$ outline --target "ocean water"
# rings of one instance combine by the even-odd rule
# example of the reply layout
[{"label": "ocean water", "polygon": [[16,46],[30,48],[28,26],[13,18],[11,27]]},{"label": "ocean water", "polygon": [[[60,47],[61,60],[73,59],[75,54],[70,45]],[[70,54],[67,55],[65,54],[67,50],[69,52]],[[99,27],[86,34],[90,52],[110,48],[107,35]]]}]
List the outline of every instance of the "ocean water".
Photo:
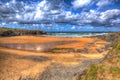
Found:
[{"label": "ocean water", "polygon": [[52,33],[51,31],[49,34],[48,32],[46,36],[59,37],[86,37],[100,35],[106,34],[108,33],[104,33],[100,32],[102,33],[99,33],[95,32],[97,33],[93,32],[89,32],[88,34],[88,32],[86,33],[87,32],[82,33],[84,32],[80,33],[82,32],[74,33],[68,32],[70,33],[66,32],[68,33],[62,33],[54,32]]}]

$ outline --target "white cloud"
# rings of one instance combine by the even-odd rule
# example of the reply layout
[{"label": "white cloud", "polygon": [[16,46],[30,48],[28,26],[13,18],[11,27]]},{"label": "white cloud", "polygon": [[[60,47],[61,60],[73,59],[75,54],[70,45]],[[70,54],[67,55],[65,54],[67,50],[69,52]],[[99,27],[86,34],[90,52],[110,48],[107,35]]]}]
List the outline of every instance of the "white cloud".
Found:
[{"label": "white cloud", "polygon": [[72,30],[76,29],[76,26],[72,26],[71,29],[74,29]]},{"label": "white cloud", "polygon": [[114,9],[112,10],[108,10],[104,12],[101,12],[100,17],[101,20],[104,21],[116,18],[120,16],[120,10],[118,9]]},{"label": "white cloud", "polygon": [[104,12],[98,12],[94,10],[90,10],[89,12],[83,12],[81,16],[81,22],[84,24],[89,24],[95,26],[111,26],[111,20],[115,20],[116,18],[120,17],[120,10],[118,9],[114,9],[112,10],[108,10]]},{"label": "white cloud", "polygon": [[80,8],[87,6],[91,3],[91,0],[76,0],[72,2],[73,8],[77,9]]},{"label": "white cloud", "polygon": [[[28,4],[21,2],[17,2],[17,1],[14,3],[9,2],[7,3],[1,3],[0,8],[0,21],[5,22],[16,22],[20,24],[22,23],[27,24],[37,24],[44,25],[42,24],[53,26],[51,25],[60,24],[69,24],[76,25],[81,26],[79,25],[84,25],[88,24],[94,26],[112,26],[117,25],[119,24],[119,20],[116,19],[119,17],[120,17],[120,10],[118,9],[107,10],[103,12],[102,12],[95,10],[90,10],[86,12],[82,11],[81,13],[75,14],[70,11],[65,11],[63,8],[64,5],[60,5],[63,3],[63,0],[44,0],[40,2],[35,4]],[[92,0],[76,0],[72,3],[74,7],[75,8],[79,8],[84,7],[90,4]],[[103,3],[99,3],[99,6],[103,5],[101,4]],[[107,2],[106,3],[107,5]]]},{"label": "white cloud", "polygon": [[107,6],[111,4],[112,4],[112,0],[101,0],[96,3],[96,5],[100,8],[98,9],[102,9]]},{"label": "white cloud", "polygon": [[117,20],[112,20],[111,23],[112,25],[119,26],[120,28],[120,19],[115,19]]}]

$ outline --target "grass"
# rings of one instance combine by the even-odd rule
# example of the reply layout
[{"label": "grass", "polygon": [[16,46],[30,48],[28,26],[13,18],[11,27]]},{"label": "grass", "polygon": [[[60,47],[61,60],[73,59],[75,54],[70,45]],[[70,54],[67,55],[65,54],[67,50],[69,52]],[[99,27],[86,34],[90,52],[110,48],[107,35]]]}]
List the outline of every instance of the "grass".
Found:
[{"label": "grass", "polygon": [[50,50],[47,52],[58,53],[66,53],[76,51],[72,48],[54,48]]},{"label": "grass", "polygon": [[113,47],[113,48],[110,52],[109,54],[111,55],[109,56],[101,63],[92,65],[88,70],[86,74],[86,76],[85,74],[82,78],[82,80],[120,80],[120,42],[116,42]]},{"label": "grass", "polygon": [[111,67],[110,70],[112,74],[119,74],[120,72],[120,68],[118,67]]},{"label": "grass", "polygon": [[[89,79],[96,80],[96,76],[97,78],[96,74],[98,69],[99,68],[95,66],[91,66],[93,67],[91,68],[89,74],[88,72],[85,78],[82,80],[87,80],[87,77],[89,77],[91,78]],[[92,76],[93,75],[95,76]],[[90,76],[91,76],[92,77],[90,77]]]}]

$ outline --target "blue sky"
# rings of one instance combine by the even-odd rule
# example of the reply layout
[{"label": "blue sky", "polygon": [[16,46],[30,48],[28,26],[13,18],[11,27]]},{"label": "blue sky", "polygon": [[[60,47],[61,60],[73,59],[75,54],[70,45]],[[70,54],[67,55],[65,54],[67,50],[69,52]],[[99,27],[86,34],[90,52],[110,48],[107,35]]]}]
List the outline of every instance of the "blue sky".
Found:
[{"label": "blue sky", "polygon": [[120,0],[0,0],[0,25],[14,28],[19,28],[36,29],[40,29],[48,31],[120,31]]}]

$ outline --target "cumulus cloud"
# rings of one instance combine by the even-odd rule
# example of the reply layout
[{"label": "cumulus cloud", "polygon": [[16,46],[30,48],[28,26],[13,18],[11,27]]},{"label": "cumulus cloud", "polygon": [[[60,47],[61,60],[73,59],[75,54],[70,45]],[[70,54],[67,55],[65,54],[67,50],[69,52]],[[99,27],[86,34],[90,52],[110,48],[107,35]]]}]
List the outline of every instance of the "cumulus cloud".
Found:
[{"label": "cumulus cloud", "polygon": [[72,2],[73,8],[78,9],[78,8],[82,8],[88,6],[91,2],[93,0],[76,0]]},{"label": "cumulus cloud", "polygon": [[[86,11],[88,12],[83,11],[80,13],[75,14],[71,11],[65,11],[65,5],[64,0],[42,0],[42,1],[35,4],[28,4],[23,2],[15,1],[17,0],[13,0],[11,1],[6,3],[2,2],[0,4],[0,21],[3,22],[9,22],[21,24],[36,24],[52,26],[58,24],[68,24],[80,26],[88,24],[88,25],[95,26],[119,26],[120,24],[120,20],[118,19],[120,16],[120,11],[119,9],[115,9],[107,10],[103,12],[101,12],[98,10],[92,10]],[[109,4],[110,4],[108,0],[93,0],[95,1],[89,0],[76,0],[72,2],[73,6],[77,9],[77,8],[81,8],[86,6],[92,3],[93,2],[95,2],[100,8],[105,6]]]},{"label": "cumulus cloud", "polygon": [[98,9],[102,9],[106,7],[111,4],[112,4],[113,1],[111,0],[100,0],[95,4],[100,8]]},{"label": "cumulus cloud", "polygon": [[120,10],[118,9],[114,9],[112,10],[108,10],[104,12],[101,12],[101,16],[100,17],[102,21],[110,20],[111,19],[115,19],[120,16]]},{"label": "cumulus cloud", "polygon": [[[25,22],[29,23],[33,21],[34,22],[38,23],[41,22],[42,18],[43,20],[43,22],[51,21],[50,20],[52,17],[52,15],[60,14],[61,10],[61,9],[60,5],[62,4],[62,0],[50,0],[52,1],[48,0],[42,0],[41,2],[34,4],[29,4],[29,5],[25,3],[21,2],[18,2],[14,0],[11,1],[6,3],[1,3],[0,8],[0,20],[3,21],[7,21],[5,22],[10,21],[16,21],[21,23],[25,23]],[[44,18],[46,18],[46,21],[45,20]]]},{"label": "cumulus cloud", "polygon": [[90,6],[94,6],[94,5],[98,6],[98,10],[101,9],[103,9],[109,6],[110,5],[115,4],[113,3],[118,3],[120,1],[118,0],[74,0],[72,3],[74,9],[78,9],[85,8]]},{"label": "cumulus cloud", "polygon": [[114,9],[112,10],[108,10],[104,12],[98,12],[94,10],[89,10],[91,11],[82,13],[81,18],[82,23],[85,24],[89,24],[95,26],[114,26],[111,24],[111,20],[115,20],[116,18],[120,17],[120,10],[118,9]]},{"label": "cumulus cloud", "polygon": [[112,20],[111,23],[111,25],[120,26],[120,19],[115,19],[117,20]]}]

